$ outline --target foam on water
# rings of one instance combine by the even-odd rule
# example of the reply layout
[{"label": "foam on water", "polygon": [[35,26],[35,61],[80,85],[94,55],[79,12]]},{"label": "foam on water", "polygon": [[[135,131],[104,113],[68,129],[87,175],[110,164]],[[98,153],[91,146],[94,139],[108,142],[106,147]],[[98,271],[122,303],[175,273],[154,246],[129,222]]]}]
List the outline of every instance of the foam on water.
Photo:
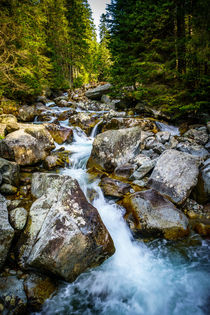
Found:
[{"label": "foam on water", "polygon": [[123,218],[124,209],[112,202],[105,199],[101,190],[98,185],[98,180],[92,181],[86,172],[86,163],[91,151],[93,138],[86,136],[80,129],[74,128],[74,142],[70,145],[66,145],[66,149],[72,152],[73,167],[62,171],[77,179],[85,194],[88,188],[94,189],[97,193],[93,204],[98,210],[102,219],[113,239],[116,250],[115,254],[100,266],[80,275],[73,284],[62,283],[57,294],[51,299],[46,302],[40,314],[45,314],[49,315],[58,314],[62,315],[77,314],[132,315],[142,314],[151,315],[190,315],[194,314],[199,315],[208,313],[208,293],[210,288],[209,275],[208,245],[207,241],[203,241],[197,236],[193,235],[186,246],[163,240],[157,240],[146,245],[142,242],[138,242],[134,240]]}]

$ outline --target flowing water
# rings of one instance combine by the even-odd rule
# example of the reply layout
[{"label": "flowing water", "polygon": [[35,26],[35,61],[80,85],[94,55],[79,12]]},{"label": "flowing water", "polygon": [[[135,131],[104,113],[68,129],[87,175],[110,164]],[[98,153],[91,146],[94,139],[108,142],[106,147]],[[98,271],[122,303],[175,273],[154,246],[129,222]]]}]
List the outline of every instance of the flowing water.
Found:
[{"label": "flowing water", "polygon": [[148,315],[170,314],[177,315],[208,314],[210,293],[209,268],[209,243],[194,234],[184,242],[171,242],[164,240],[156,240],[147,244],[134,240],[123,218],[124,209],[109,200],[105,199],[96,179],[92,180],[86,172],[86,163],[91,152],[93,138],[97,132],[97,126],[89,137],[79,128],[74,128],[74,142],[70,145],[65,145],[66,149],[71,151],[72,167],[61,170],[63,174],[67,174],[77,179],[87,198],[89,189],[96,191],[93,204],[98,210],[103,221],[112,236],[116,250],[115,254],[100,266],[80,275],[74,283],[70,284],[64,282],[60,285],[58,293],[46,302],[40,314],[50,315],[57,314],[63,315],[78,314],[131,315],[143,314]]}]

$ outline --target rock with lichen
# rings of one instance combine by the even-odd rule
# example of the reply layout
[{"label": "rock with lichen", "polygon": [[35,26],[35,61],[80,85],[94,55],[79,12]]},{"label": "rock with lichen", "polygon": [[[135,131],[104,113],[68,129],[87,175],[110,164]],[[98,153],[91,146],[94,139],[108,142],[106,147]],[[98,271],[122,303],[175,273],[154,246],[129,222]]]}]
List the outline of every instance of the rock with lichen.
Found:
[{"label": "rock with lichen", "polygon": [[89,268],[97,266],[114,253],[114,247],[113,242],[100,217],[97,210],[88,202],[77,181],[68,176],[42,173],[34,173],[32,180],[32,193],[37,199],[31,207],[27,226],[19,242],[19,260],[23,268],[34,268],[42,272],[48,272],[64,279],[70,282],[75,280],[77,276]]}]

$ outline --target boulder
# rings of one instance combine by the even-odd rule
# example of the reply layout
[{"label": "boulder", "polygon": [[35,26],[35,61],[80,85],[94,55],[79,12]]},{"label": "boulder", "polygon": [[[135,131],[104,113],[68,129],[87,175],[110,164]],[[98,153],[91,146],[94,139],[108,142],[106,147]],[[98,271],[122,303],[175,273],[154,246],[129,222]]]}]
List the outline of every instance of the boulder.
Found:
[{"label": "boulder", "polygon": [[13,228],[10,226],[8,218],[8,214],[7,209],[6,200],[1,194],[0,196],[0,269],[2,268],[9,252],[12,240],[13,240],[14,232]]},{"label": "boulder", "polygon": [[199,176],[198,178],[198,182],[193,192],[193,196],[195,200],[199,203],[204,204],[210,201],[210,159],[209,157],[203,164],[200,170]]},{"label": "boulder", "polygon": [[16,194],[18,189],[16,189],[18,188],[9,184],[2,184],[0,188],[0,192],[4,195],[11,195]]},{"label": "boulder", "polygon": [[11,224],[13,228],[20,231],[21,230],[25,227],[27,219],[28,214],[26,210],[27,209],[20,207],[22,208],[17,208],[10,211],[9,215]]},{"label": "boulder", "polygon": [[208,136],[207,129],[206,127],[202,128],[196,129],[191,129],[187,131],[184,135],[184,137],[185,137],[195,140],[196,143],[200,145],[204,145],[208,142],[209,138]]},{"label": "boulder", "polygon": [[137,167],[136,165],[127,163],[128,164],[125,164],[116,168],[115,167],[114,174],[118,177],[126,179],[130,179],[129,178],[134,171],[135,171]]},{"label": "boulder", "polygon": [[3,114],[1,115],[0,116],[0,123],[4,124],[8,125],[6,124],[12,123],[10,124],[17,123],[17,119],[14,115],[10,114]]},{"label": "boulder", "polygon": [[13,315],[27,314],[27,298],[24,289],[24,285],[23,287],[24,280],[20,278],[19,280],[17,276],[9,276],[5,277],[0,277],[0,300],[3,304],[4,310],[1,314],[15,314]]},{"label": "boulder", "polygon": [[100,100],[102,96],[102,95],[106,94],[111,91],[112,87],[112,85],[108,83],[109,84],[101,85],[93,89],[88,90],[85,94],[85,96],[89,98],[89,99],[96,100]]},{"label": "boulder", "polygon": [[130,185],[122,182],[118,180],[112,179],[108,177],[104,177],[101,181],[100,184],[105,196],[119,197],[123,197],[126,194],[130,192],[132,188],[131,187]]},{"label": "boulder", "polygon": [[32,273],[33,274],[28,275],[24,282],[24,289],[27,297],[28,305],[29,309],[35,311],[40,311],[40,309],[45,300],[51,297],[52,294],[56,291],[57,287],[56,282],[55,282],[51,279],[45,275],[41,275]]},{"label": "boulder", "polygon": [[158,132],[156,135],[156,139],[163,144],[164,144],[170,140],[170,137],[171,135],[169,131],[161,131],[163,132]]},{"label": "boulder", "polygon": [[47,130],[48,130],[55,142],[59,144],[63,144],[64,142],[71,143],[73,140],[73,130],[69,128],[61,126],[54,124],[49,124],[45,125],[45,126]]},{"label": "boulder", "polygon": [[54,169],[58,167],[64,167],[68,165],[69,165],[69,152],[67,151],[63,151],[61,152],[53,152],[51,155],[47,156],[43,163],[44,168],[48,170],[50,170]]},{"label": "boulder", "polygon": [[178,151],[185,152],[198,157],[204,160],[208,158],[209,157],[209,153],[203,146],[198,144],[195,142],[191,142],[185,141],[187,142],[182,142],[178,143],[176,147]]},{"label": "boulder", "polygon": [[138,126],[133,128],[122,129],[116,130],[110,130],[100,134],[94,139],[92,151],[90,157],[88,161],[87,166],[89,168],[95,167],[101,169],[111,172],[117,167],[127,163],[131,159],[135,157],[139,153],[139,149],[141,136],[141,130]]},{"label": "boulder", "polygon": [[179,210],[168,200],[161,195],[156,191],[152,189],[149,190],[135,193],[125,200],[124,204],[128,212],[127,218],[131,223],[131,227],[134,233],[147,236],[163,236],[167,239],[177,239],[181,238],[185,236],[189,233],[188,228],[188,220],[186,216]]},{"label": "boulder", "polygon": [[48,131],[42,126],[32,126],[31,126],[25,129],[26,130],[21,129],[12,133],[8,134],[4,139],[0,141],[0,156],[13,161],[20,165],[32,165],[41,161],[43,161],[52,149],[55,148],[53,139]]},{"label": "boulder", "polygon": [[150,187],[156,190],[162,194],[166,196],[176,204],[182,204],[186,200],[190,193],[193,187],[197,184],[199,169],[200,160],[193,156],[192,155],[175,150],[167,150],[160,156],[154,169],[151,175],[148,183]]},{"label": "boulder", "polygon": [[24,122],[33,122],[35,117],[36,117],[37,113],[36,108],[35,106],[31,106],[25,105],[21,107],[20,107],[18,115],[18,120]]},{"label": "boulder", "polygon": [[155,166],[157,161],[156,160],[152,160],[148,159],[150,160],[143,162],[141,166],[135,171],[134,172],[131,176],[130,179],[139,180],[146,176],[154,167]]},{"label": "boulder", "polygon": [[19,175],[20,168],[18,164],[14,162],[11,162],[2,158],[0,158],[0,173],[2,176],[2,181],[3,183],[12,185],[18,187],[19,184],[20,174]]},{"label": "boulder", "polygon": [[30,210],[30,215],[28,223],[19,241],[19,245],[20,263],[23,268],[35,268],[41,271],[48,272],[71,282],[75,280],[77,276],[89,268],[97,266],[114,253],[114,247],[113,242],[100,217],[97,210],[88,202],[77,181],[68,176],[62,175],[42,173],[34,173],[32,180],[32,193],[37,199],[33,204]]},{"label": "boulder", "polygon": [[82,128],[85,132],[90,133],[90,132],[95,125],[96,125],[97,121],[96,117],[93,117],[93,115],[88,113],[80,112],[72,116],[69,120],[70,125],[78,126],[78,127]]},{"label": "boulder", "polygon": [[129,128],[138,126],[139,127],[143,130],[146,131],[151,130],[155,130],[157,129],[155,123],[152,121],[148,119],[132,118],[128,118],[116,117],[118,118],[107,119],[109,120],[105,121],[103,128],[103,131],[111,130],[115,130],[125,128]]},{"label": "boulder", "polygon": [[155,137],[153,136],[154,137],[149,137],[145,139],[145,148],[146,150],[150,150],[152,149],[155,153],[160,154],[164,152],[166,148],[165,147],[161,142],[157,141]]}]

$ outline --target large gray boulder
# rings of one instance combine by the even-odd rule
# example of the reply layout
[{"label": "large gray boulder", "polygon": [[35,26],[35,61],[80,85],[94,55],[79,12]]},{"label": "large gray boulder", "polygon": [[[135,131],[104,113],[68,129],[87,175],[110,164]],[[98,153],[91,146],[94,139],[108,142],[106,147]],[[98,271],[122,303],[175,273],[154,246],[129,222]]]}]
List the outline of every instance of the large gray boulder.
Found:
[{"label": "large gray boulder", "polygon": [[166,196],[172,201],[177,204],[182,204],[186,200],[190,193],[193,187],[197,184],[199,169],[200,160],[192,155],[175,150],[167,150],[162,154],[158,160],[156,165],[151,175],[148,183],[150,187],[158,191],[162,194]]},{"label": "large gray boulder", "polygon": [[6,200],[0,193],[0,269],[2,268],[9,252],[12,240],[13,240],[14,232],[13,228],[10,226],[8,218],[8,214],[6,202]]},{"label": "large gray boulder", "polygon": [[85,96],[89,98],[89,99],[96,100],[100,100],[102,96],[102,95],[106,94],[111,91],[112,87],[112,85],[108,83],[109,84],[101,85],[93,89],[88,90],[85,94]]},{"label": "large gray boulder", "polygon": [[33,268],[53,274],[71,282],[75,280],[77,276],[89,268],[98,265],[114,253],[114,247],[113,242],[100,217],[97,210],[88,202],[77,181],[68,176],[43,173],[34,173],[32,180],[32,193],[37,199],[33,204],[30,210],[28,224],[19,243],[20,263],[23,268]]},{"label": "large gray boulder", "polygon": [[131,228],[135,234],[139,234],[144,236],[163,236],[167,239],[177,239],[183,237],[189,233],[188,228],[188,220],[184,214],[179,210],[168,200],[161,195],[156,191],[152,189],[140,192],[133,193],[129,198],[126,198],[125,205],[127,209],[128,213],[127,218]]},{"label": "large gray boulder", "polygon": [[199,203],[204,204],[210,201],[210,158],[204,162],[200,170],[199,176],[198,178],[198,182],[193,193],[193,196],[195,200]]},{"label": "large gray boulder", "polygon": [[139,153],[139,148],[141,140],[141,129],[138,127],[131,128],[115,130],[110,130],[100,134],[95,137],[92,150],[90,157],[88,161],[87,167],[90,168],[94,167],[105,170],[109,172],[113,171],[117,167],[122,165],[126,163],[131,159],[135,157],[135,155]]},{"label": "large gray boulder", "polygon": [[55,148],[54,142],[50,134],[44,126],[39,126],[29,125],[27,128],[18,130],[7,135],[4,139],[0,141],[0,156],[13,161],[20,165],[32,165],[41,161],[43,161],[52,149]]},{"label": "large gray boulder", "polygon": [[205,160],[210,156],[209,152],[205,149],[203,145],[198,144],[193,140],[189,141],[187,141],[178,143],[176,147],[179,151],[187,153],[198,157],[204,160]]}]

